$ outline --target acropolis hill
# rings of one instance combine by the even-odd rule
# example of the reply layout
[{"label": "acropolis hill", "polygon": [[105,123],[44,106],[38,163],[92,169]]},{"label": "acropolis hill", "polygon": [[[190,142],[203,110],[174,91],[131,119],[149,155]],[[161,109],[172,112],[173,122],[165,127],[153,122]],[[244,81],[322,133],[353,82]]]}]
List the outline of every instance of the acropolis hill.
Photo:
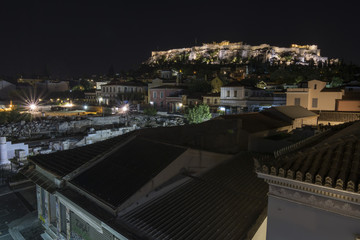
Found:
[{"label": "acropolis hill", "polygon": [[[173,49],[165,51],[153,51],[151,56],[146,63],[153,65],[160,64],[168,62],[173,63],[195,63],[216,64],[245,63],[250,59],[255,59],[264,62],[269,62],[272,64],[280,64],[284,63],[289,64],[293,63],[303,65],[307,65],[312,61],[316,66],[319,62],[324,63],[328,61],[328,57],[320,57],[320,49],[318,49],[317,45],[302,45],[292,44],[289,48],[273,46],[266,44],[255,46],[248,45],[241,42],[232,43],[228,41],[223,41],[219,43],[205,43],[201,46],[196,46],[188,48]],[[330,62],[337,61],[332,59],[331,58]]]}]

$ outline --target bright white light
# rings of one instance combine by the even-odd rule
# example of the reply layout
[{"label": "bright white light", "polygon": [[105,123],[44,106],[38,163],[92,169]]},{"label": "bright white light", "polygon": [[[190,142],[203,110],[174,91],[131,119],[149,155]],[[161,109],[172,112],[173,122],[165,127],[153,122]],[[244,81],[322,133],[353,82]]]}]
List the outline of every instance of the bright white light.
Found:
[{"label": "bright white light", "polygon": [[35,110],[37,106],[33,103],[29,105],[30,110],[33,111]]},{"label": "bright white light", "polygon": [[225,111],[225,107],[220,107],[219,110],[221,111]]},{"label": "bright white light", "polygon": [[83,108],[86,110],[88,109],[88,106],[86,105],[85,104]]},{"label": "bright white light", "polygon": [[123,106],[122,109],[123,113],[124,112],[128,111],[128,107],[127,106]]},{"label": "bright white light", "polygon": [[151,101],[150,104],[153,105],[154,105],[154,102]]},{"label": "bright white light", "polygon": [[102,97],[98,97],[100,98],[98,99],[100,103],[104,100],[103,99]]},{"label": "bright white light", "polygon": [[179,107],[182,107],[184,105],[181,103],[179,103]]},{"label": "bright white light", "polygon": [[66,107],[72,107],[74,105],[71,103],[67,103],[63,106]]}]

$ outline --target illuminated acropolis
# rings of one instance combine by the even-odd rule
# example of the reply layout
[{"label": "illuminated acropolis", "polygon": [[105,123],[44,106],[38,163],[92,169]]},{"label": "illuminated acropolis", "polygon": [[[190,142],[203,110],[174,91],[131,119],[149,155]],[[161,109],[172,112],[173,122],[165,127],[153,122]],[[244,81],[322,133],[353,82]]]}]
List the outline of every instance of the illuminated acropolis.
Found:
[{"label": "illuminated acropolis", "polygon": [[293,63],[304,65],[308,65],[310,61],[313,61],[316,66],[319,62],[324,63],[328,61],[328,58],[320,56],[320,49],[318,49],[317,45],[304,45],[292,44],[291,47],[284,47],[272,46],[268,44],[263,44],[255,46],[248,45],[241,42],[232,43],[228,41],[223,41],[221,42],[205,43],[201,46],[195,46],[188,48],[171,49],[164,51],[153,51],[150,58],[146,63],[153,64],[158,64],[164,62],[187,62],[191,63],[194,62],[210,64],[229,63],[243,63],[251,59],[255,59],[263,62],[278,63],[284,63],[288,64]]}]

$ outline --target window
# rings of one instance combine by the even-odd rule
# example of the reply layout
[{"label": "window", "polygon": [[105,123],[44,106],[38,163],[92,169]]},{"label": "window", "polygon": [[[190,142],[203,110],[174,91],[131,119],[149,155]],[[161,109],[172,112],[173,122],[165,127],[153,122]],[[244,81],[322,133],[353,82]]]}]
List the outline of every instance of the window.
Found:
[{"label": "window", "polygon": [[317,89],[317,84],[314,84],[314,89]]},{"label": "window", "polygon": [[227,91],[227,93],[226,97],[230,97],[230,91]]},{"label": "window", "polygon": [[247,98],[248,95],[248,91],[245,91],[245,95]]},{"label": "window", "polygon": [[163,102],[160,103],[160,108],[163,108]]},{"label": "window", "polygon": [[160,98],[163,98],[163,92],[160,92]]},{"label": "window", "polygon": [[56,199],[54,195],[50,194],[49,195],[49,210],[50,214],[49,218],[50,222],[53,226],[56,226]]},{"label": "window", "polygon": [[217,104],[217,99],[214,99],[214,104]]},{"label": "window", "polygon": [[127,92],[127,87],[124,87],[124,92]]},{"label": "window", "polygon": [[300,98],[295,98],[294,101],[294,105],[296,106],[300,106]]},{"label": "window", "polygon": [[66,227],[66,208],[61,202],[60,204],[60,223],[61,233],[66,234],[67,234]]},{"label": "window", "polygon": [[237,91],[234,91],[234,97],[237,97]]},{"label": "window", "polygon": [[47,212],[45,204],[45,197],[46,197],[45,195],[46,193],[44,189],[42,187],[41,189],[41,203],[42,217],[45,219],[47,216],[48,215]]},{"label": "window", "polygon": [[208,97],[207,101],[207,104],[210,104],[210,99]]},{"label": "window", "polygon": [[312,106],[313,108],[317,108],[318,106],[318,98],[312,98]]},{"label": "window", "polygon": [[153,99],[156,99],[157,97],[157,93],[155,92],[153,92]]}]

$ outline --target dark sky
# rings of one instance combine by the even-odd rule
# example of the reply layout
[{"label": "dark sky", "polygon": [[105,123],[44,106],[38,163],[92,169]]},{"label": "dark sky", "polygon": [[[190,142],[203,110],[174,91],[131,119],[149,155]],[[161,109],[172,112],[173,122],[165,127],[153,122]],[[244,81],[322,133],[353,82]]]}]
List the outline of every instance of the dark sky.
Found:
[{"label": "dark sky", "polygon": [[196,38],[198,43],[228,40],[235,42],[240,41],[253,45],[264,43],[286,47],[292,43],[305,44],[317,44],[322,51],[323,56],[343,58],[347,62],[360,63],[359,13],[354,1],[339,1],[335,4],[324,1],[218,1],[214,4],[207,1],[146,1],[146,4],[119,0],[113,1],[48,0],[44,1],[0,1],[0,74],[31,73],[43,73],[46,65],[53,75],[69,76],[73,74],[94,73],[106,73],[111,65],[118,71],[136,67],[150,56],[152,50],[163,50],[193,46]]}]

